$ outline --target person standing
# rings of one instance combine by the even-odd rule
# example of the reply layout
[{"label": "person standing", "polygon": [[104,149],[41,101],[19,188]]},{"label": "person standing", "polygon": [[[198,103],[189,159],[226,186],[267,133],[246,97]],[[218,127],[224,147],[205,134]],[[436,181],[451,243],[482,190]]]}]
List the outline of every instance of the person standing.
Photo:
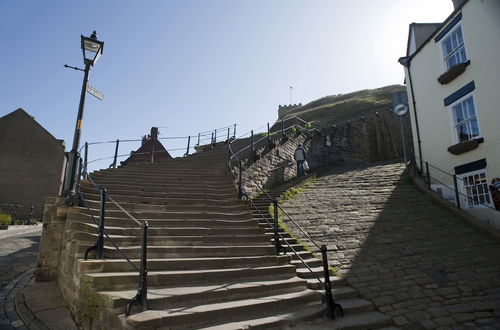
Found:
[{"label": "person standing", "polygon": [[296,160],[297,164],[297,176],[301,176],[304,175],[303,163],[307,160],[307,155],[301,144],[300,143],[294,153],[294,159]]}]

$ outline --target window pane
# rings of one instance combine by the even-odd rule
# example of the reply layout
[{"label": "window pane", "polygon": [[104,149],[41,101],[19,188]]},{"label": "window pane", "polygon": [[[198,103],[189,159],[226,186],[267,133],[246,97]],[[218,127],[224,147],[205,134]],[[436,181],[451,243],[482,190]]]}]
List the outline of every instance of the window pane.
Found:
[{"label": "window pane", "polygon": [[464,120],[464,118],[462,108],[462,103],[455,105],[452,109],[453,112],[454,122],[456,124]]},{"label": "window pane", "polygon": [[455,34],[456,32],[457,39],[459,44],[463,43],[463,37],[461,28],[460,26],[456,29],[456,30]]},{"label": "window pane", "polygon": [[458,131],[457,133],[459,141],[462,142],[469,140],[468,129],[467,131],[467,126],[465,123],[458,126]]},{"label": "window pane", "polygon": [[449,36],[448,39],[447,37],[443,43],[443,51],[445,56],[446,56],[451,53],[451,52],[453,49],[451,39]]},{"label": "window pane", "polygon": [[465,47],[463,45],[459,51],[460,56],[461,60],[461,62],[463,62],[467,61],[467,59],[465,51]]},{"label": "window pane", "polygon": [[470,97],[464,103],[468,111],[468,113],[467,117],[471,117],[475,115],[475,111],[473,99],[474,98]]},{"label": "window pane", "polygon": [[479,136],[480,134],[478,125],[477,120],[478,119],[473,119],[470,121],[471,131],[471,135],[474,137]]}]

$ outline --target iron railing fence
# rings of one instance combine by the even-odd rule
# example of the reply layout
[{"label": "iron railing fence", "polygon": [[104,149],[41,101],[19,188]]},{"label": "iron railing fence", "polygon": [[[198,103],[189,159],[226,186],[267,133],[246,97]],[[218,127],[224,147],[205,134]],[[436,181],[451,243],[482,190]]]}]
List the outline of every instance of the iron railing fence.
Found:
[{"label": "iron railing fence", "polygon": [[[257,181],[255,177],[248,171],[240,157],[243,151],[248,149],[255,150],[256,141],[252,138],[249,146],[244,147],[234,153],[232,146],[238,139],[228,142],[228,151],[229,155],[228,166],[229,170],[232,174],[234,179],[238,181],[238,195],[240,199],[246,197],[250,202],[253,208],[259,215],[273,230],[274,242],[276,254],[279,255],[284,249],[281,242],[288,247],[297,258],[313,275],[324,289],[327,306],[331,316],[334,320],[337,308],[343,317],[343,310],[341,305],[335,302],[332,292],[332,288],[330,278],[330,274],[327,256],[327,249],[326,245],[318,245],[307,233],[279,204],[277,199],[272,197]],[[282,211],[282,214],[296,226],[318,249],[321,253],[322,257],[323,273],[323,281],[314,271],[279,231],[279,216],[278,209]],[[247,178],[251,179],[255,185],[261,192],[261,196],[263,195],[267,197],[274,207],[273,223],[264,215],[254,203],[254,202],[244,191],[242,181],[242,173],[247,171]],[[297,129],[297,125],[293,124],[286,129],[283,124],[283,129],[274,133],[284,136],[286,131],[293,128]],[[237,163],[238,173],[234,173],[232,162],[234,159]],[[268,123],[268,130],[267,135],[262,138],[270,140],[271,134]],[[298,127],[298,129],[303,129],[308,130],[304,127]],[[253,137],[253,131],[250,131],[251,137]]]},{"label": "iron railing fence", "polygon": [[0,203],[0,213],[7,214],[12,217],[11,223],[12,225],[19,222],[22,222],[26,224],[32,224],[33,220],[38,221],[42,221],[43,217],[43,212],[44,206],[36,204],[22,204],[15,202],[13,203]]},{"label": "iron railing fence", "polygon": [[[94,181],[80,158],[77,191],[75,198],[84,207],[94,223],[98,228],[98,237],[96,243],[85,251],[84,259],[87,260],[90,252],[96,250],[96,259],[104,259],[104,238],[106,238],[118,252],[135,270],[139,272],[139,281],[138,290],[135,296],[130,300],[125,309],[125,315],[129,316],[133,303],[140,303],[143,312],[148,309],[147,292],[148,287],[147,282],[148,267],[147,269],[148,224],[147,220],[139,220],[132,215],[110,196],[105,189],[101,187]],[[108,200],[127,216],[131,220],[139,226],[141,230],[141,238],[140,263],[139,267],[122,251],[106,231],[105,220],[105,211],[106,200]],[[80,184],[80,177],[86,178],[99,192],[100,196],[99,207],[99,222],[95,219],[93,210],[91,209]]]},{"label": "iron railing fence", "polygon": [[[195,152],[197,148],[203,145],[214,145],[220,142],[225,142],[235,137],[236,133],[236,124],[231,125],[197,133],[196,135],[180,136],[158,137],[157,140],[162,141],[168,141],[173,146],[162,150],[153,150],[146,152],[134,152],[120,153],[119,150],[125,144],[129,145],[131,150],[137,150],[143,145],[141,144],[149,139],[120,139],[105,141],[87,142],[80,148],[79,152],[83,158],[84,166],[91,165],[93,166],[100,162],[110,162],[109,165],[100,166],[100,168],[108,167],[109,168],[115,168],[119,165],[119,161],[132,156],[148,155],[151,162],[154,162],[158,155],[167,152],[173,157],[180,156],[185,157]],[[92,150],[99,155],[113,155],[111,156],[99,156],[89,161],[89,154]],[[114,152],[103,151],[102,147],[109,150],[110,146]]]},{"label": "iron railing fence", "polygon": [[[440,191],[441,194],[449,201],[454,199],[454,205],[459,209],[464,209],[468,204],[469,208],[475,206],[480,206],[500,213],[500,211],[494,207],[494,197],[488,182],[470,186],[472,194],[467,194],[463,189],[464,183],[465,183],[463,178],[455,174],[450,173],[426,161],[425,162],[425,170],[420,171],[429,190],[437,192],[436,186],[447,189],[452,194],[454,198],[446,198],[446,192]],[[411,162],[412,166],[415,170],[418,169],[417,164],[418,157],[412,154]],[[431,173],[431,169],[445,179],[439,179]],[[466,203],[463,205],[464,200]]]}]

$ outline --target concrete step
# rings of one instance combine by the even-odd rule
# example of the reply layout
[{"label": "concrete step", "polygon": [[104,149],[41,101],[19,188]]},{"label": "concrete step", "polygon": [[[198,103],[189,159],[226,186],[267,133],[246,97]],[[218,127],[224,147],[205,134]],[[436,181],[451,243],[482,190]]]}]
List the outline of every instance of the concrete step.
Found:
[{"label": "concrete step", "polygon": [[[182,258],[168,258],[148,259],[148,271],[171,270],[194,270],[213,269],[242,268],[260,266],[266,266],[285,265],[289,263],[290,256],[279,256],[270,255],[266,256],[229,257]],[[96,259],[94,260],[90,259],[88,260],[78,260],[78,268],[82,273],[101,272],[119,272],[134,271],[133,267],[126,259],[106,259],[102,260]],[[139,266],[141,260],[137,259],[130,259],[134,265]]]},{"label": "concrete step", "polygon": [[[192,307],[169,310],[153,311],[148,311],[132,315],[124,321],[129,329],[133,328],[137,325],[144,327],[159,329],[191,329],[198,328],[202,326],[209,326],[218,325],[232,321],[240,321],[257,318],[267,317],[287,313],[309,303],[316,303],[319,298],[318,293],[310,290],[303,290],[305,291],[269,296],[265,299],[247,299],[215,304],[210,304]],[[320,310],[320,304],[316,304]]]},{"label": "concrete step", "polygon": [[[222,284],[230,282],[252,281],[276,279],[285,279],[295,277],[295,267],[288,265],[275,265],[273,266],[267,266],[246,268],[206,269],[202,271],[197,270],[163,271],[154,271],[148,272],[148,287],[171,287],[192,285]],[[95,290],[102,291],[131,290],[137,289],[138,278],[138,272],[102,272],[100,273],[88,273],[82,275],[82,280],[89,283]]]},{"label": "concrete step", "polygon": [[[192,307],[207,304],[223,303],[223,302],[261,297],[264,291],[268,295],[276,295],[300,291],[304,291],[304,281],[296,277],[287,279],[265,280],[254,282],[249,281],[219,284],[213,285],[200,285],[169,287],[148,287],[148,308],[155,310],[164,310],[184,307]],[[108,308],[123,308],[135,295],[137,290],[123,290],[121,291],[104,291],[98,292],[108,300],[106,304]],[[140,306],[136,306],[136,308],[132,309],[132,313],[140,312]]]}]

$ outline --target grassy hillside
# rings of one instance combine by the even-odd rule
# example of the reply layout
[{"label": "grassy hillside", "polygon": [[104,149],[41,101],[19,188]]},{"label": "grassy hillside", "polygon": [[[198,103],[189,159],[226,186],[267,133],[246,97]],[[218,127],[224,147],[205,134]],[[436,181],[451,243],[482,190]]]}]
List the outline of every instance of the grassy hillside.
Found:
[{"label": "grassy hillside", "polygon": [[347,94],[332,95],[324,97],[292,110],[282,118],[285,119],[292,117],[297,116],[306,121],[319,121],[319,126],[325,126],[344,121],[358,118],[364,115],[368,115],[380,111],[392,109],[392,94],[398,92],[405,91],[405,87],[401,85],[392,85],[376,89],[359,91]]}]

